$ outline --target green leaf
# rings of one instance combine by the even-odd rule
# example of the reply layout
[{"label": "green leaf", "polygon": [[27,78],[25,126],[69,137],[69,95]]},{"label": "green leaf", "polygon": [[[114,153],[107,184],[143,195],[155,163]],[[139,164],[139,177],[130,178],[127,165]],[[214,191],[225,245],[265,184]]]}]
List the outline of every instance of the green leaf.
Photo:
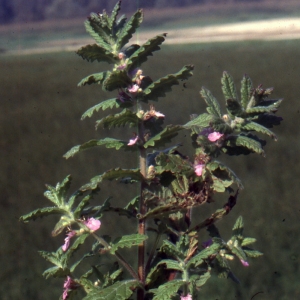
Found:
[{"label": "green leaf", "polygon": [[211,122],[215,119],[213,115],[206,113],[204,113],[193,119],[184,125],[182,126],[187,129],[191,129],[192,127],[196,127],[200,130],[210,126]]},{"label": "green leaf", "polygon": [[108,287],[103,289],[94,290],[82,299],[84,300],[127,300],[132,294],[134,289],[140,285],[139,281],[133,280],[127,280],[125,281],[119,281]]},{"label": "green leaf", "polygon": [[253,88],[251,79],[246,75],[245,75],[242,80],[241,83],[241,101],[242,107],[243,107],[245,111],[247,107],[252,95],[252,88]]},{"label": "green leaf", "polygon": [[245,253],[247,257],[256,258],[263,255],[264,254],[259,251],[250,249],[243,249],[243,250]]},{"label": "green leaf", "polygon": [[161,251],[167,254],[168,257],[172,257],[177,259],[178,260],[183,260],[185,257],[184,253],[183,253],[171,242],[167,240],[164,240],[162,245],[160,249],[160,251]]},{"label": "green leaf", "polygon": [[71,182],[71,177],[69,174],[61,183],[57,183],[56,187],[53,187],[49,185],[47,185],[45,186],[49,189],[44,193],[44,196],[50,200],[52,202],[59,207],[60,206],[64,206],[65,204],[65,197],[68,190],[70,186]]},{"label": "green leaf", "polygon": [[45,259],[51,263],[61,268],[63,268],[63,265],[61,260],[60,257],[61,251],[60,253],[59,250],[56,252],[38,251],[39,254]]},{"label": "green leaf", "polygon": [[168,300],[172,299],[172,296],[176,295],[180,287],[186,283],[183,280],[175,279],[174,280],[166,282],[165,284],[161,285],[160,285],[158,289],[151,289],[150,292],[153,292],[155,295],[153,299],[154,300]]},{"label": "green leaf", "polygon": [[122,29],[117,35],[116,47],[117,49],[121,49],[123,47],[128,43],[132,36],[140,25],[143,19],[143,13],[141,9],[140,9],[135,12],[135,13],[129,20]]},{"label": "green leaf", "polygon": [[56,278],[63,278],[70,274],[70,270],[67,268],[64,269],[56,266],[49,268],[43,272],[43,276],[47,279],[51,277]]},{"label": "green leaf", "polygon": [[83,86],[88,84],[88,85],[96,83],[100,84],[104,84],[103,83],[107,77],[109,77],[111,73],[110,71],[103,71],[105,72],[96,73],[88,76],[82,79],[78,84],[78,86]]},{"label": "green leaf", "polygon": [[113,169],[109,170],[101,175],[95,177],[91,179],[89,183],[85,185],[80,188],[81,191],[92,190],[96,189],[98,185],[99,184],[104,180],[115,180],[126,177],[129,177],[134,180],[140,181],[144,178],[143,177],[140,172],[140,169],[127,169],[115,168],[117,169]]},{"label": "green leaf", "polygon": [[189,268],[193,266],[193,267],[197,267],[203,263],[209,256],[214,255],[220,250],[222,246],[222,242],[217,238],[213,238],[214,243],[211,246],[204,249],[200,252],[191,258],[188,262],[186,266]]},{"label": "green leaf", "polygon": [[40,217],[40,218],[46,216],[53,214],[59,214],[63,215],[65,212],[66,211],[58,207],[46,207],[44,208],[40,208],[33,211],[20,217],[20,221],[25,222],[25,223],[31,220],[34,220]]},{"label": "green leaf", "polygon": [[150,39],[131,55],[127,63],[127,69],[132,70],[139,66],[146,61],[148,56],[152,56],[154,51],[156,51],[160,50],[159,44],[160,45],[164,42],[166,35],[165,33],[162,34],[157,36],[151,39]]},{"label": "green leaf", "polygon": [[110,250],[111,254],[115,254],[118,248],[122,248],[127,247],[125,248],[130,248],[133,246],[139,245],[140,244],[148,238],[148,236],[147,235],[137,234],[133,234],[131,235],[125,235],[120,238],[119,238],[111,245],[111,249]]},{"label": "green leaf", "polygon": [[74,211],[74,213],[73,213],[75,218],[80,218],[84,208],[89,204],[89,202],[93,196],[92,192],[91,194],[85,196],[80,202],[77,207]]},{"label": "green leaf", "polygon": [[103,82],[103,90],[108,91],[112,91],[116,89],[126,88],[127,86],[131,85],[132,82],[128,75],[126,70],[115,70],[117,71],[110,72]]},{"label": "green leaf", "polygon": [[123,111],[117,114],[112,114],[107,116],[96,122],[96,128],[97,128],[101,125],[105,128],[111,129],[113,127],[119,127],[124,126],[128,123],[130,127],[136,126],[138,123],[138,119],[137,115],[130,110],[128,109],[124,109]]},{"label": "green leaf", "polygon": [[276,141],[277,141],[277,137],[272,131],[261,125],[255,122],[249,122],[242,124],[242,126],[240,128],[241,131],[254,131],[259,132],[263,134],[265,134],[269,136],[275,140]]},{"label": "green leaf", "polygon": [[81,120],[85,119],[86,117],[90,117],[92,116],[94,112],[98,112],[101,108],[103,111],[109,108],[110,109],[122,107],[129,107],[133,106],[133,102],[129,102],[121,103],[117,98],[113,98],[111,99],[110,99],[103,101],[100,103],[90,108],[82,115]]},{"label": "green leaf", "polygon": [[226,71],[222,73],[224,74],[223,75],[221,79],[222,87],[223,94],[225,98],[225,100],[230,99],[238,100],[236,99],[238,99],[234,83],[233,79]]},{"label": "green leaf", "polygon": [[75,146],[68,151],[64,156],[67,159],[82,151],[98,146],[102,146],[103,145],[107,148],[113,148],[117,150],[123,149],[126,150],[135,150],[135,148],[133,147],[127,146],[127,142],[111,138],[103,138],[105,139],[97,140],[91,140],[81,145],[79,145]]},{"label": "green leaf", "polygon": [[211,274],[208,270],[207,272],[197,278],[196,277],[195,284],[198,289],[199,288],[203,286],[211,276]]},{"label": "green leaf", "polygon": [[218,102],[214,96],[212,95],[210,91],[203,87],[201,88],[200,94],[203,98],[207,104],[208,106],[207,110],[209,114],[211,114],[219,118],[222,118],[220,106]]},{"label": "green leaf", "polygon": [[56,236],[60,234],[66,227],[71,225],[74,221],[73,221],[70,219],[64,216],[62,216],[59,221],[58,221],[54,227],[54,229],[53,229],[51,234],[53,235],[51,236]]},{"label": "green leaf", "polygon": [[236,146],[240,147],[244,147],[252,152],[255,152],[263,156],[265,155],[264,151],[262,148],[261,143],[255,140],[244,135],[240,135],[236,136],[229,136],[225,141],[225,145],[229,147],[236,147]]},{"label": "green leaf", "polygon": [[111,17],[108,19],[109,27],[113,32],[114,29],[116,24],[116,20],[119,12],[121,8],[121,1],[118,1],[115,6],[111,14]]},{"label": "green leaf", "polygon": [[243,235],[244,224],[242,216],[239,216],[236,221],[232,229],[233,233],[233,236],[235,236],[239,238],[241,238]]},{"label": "green leaf", "polygon": [[245,246],[249,245],[256,242],[256,239],[255,238],[245,237],[247,238],[243,238],[243,240],[241,244],[242,247]]},{"label": "green leaf", "polygon": [[[271,113],[276,113],[283,99],[277,99],[279,100],[274,100],[264,101],[260,103],[260,105],[247,108],[246,110],[247,114],[254,114]],[[266,105],[267,104],[269,105]]]},{"label": "green leaf", "polygon": [[164,146],[167,143],[171,142],[173,137],[177,136],[179,131],[183,129],[183,127],[178,125],[174,126],[175,125],[167,125],[161,132],[152,137],[144,144],[144,148],[154,147],[157,148]]},{"label": "green leaf", "polygon": [[105,28],[104,23],[103,25],[103,20],[100,14],[98,14],[92,13],[90,17],[86,20],[84,24],[87,32],[93,37],[99,46],[100,46],[109,52],[112,52],[112,45],[114,44],[114,40],[110,36],[110,32],[109,28]]},{"label": "green leaf", "polygon": [[79,49],[79,50],[75,52],[84,59],[88,61],[92,62],[96,60],[99,62],[106,62],[112,64],[119,62],[119,58],[115,55],[104,48],[96,44],[92,44],[94,45],[88,45],[83,47]]},{"label": "green leaf", "polygon": [[141,96],[141,100],[145,102],[148,102],[148,100],[157,101],[159,97],[165,97],[167,92],[171,91],[172,86],[174,85],[178,85],[179,84],[179,80],[185,80],[192,76],[192,71],[195,67],[192,65],[186,65],[178,72],[174,74],[170,74],[152,83],[143,91],[143,95]]}]

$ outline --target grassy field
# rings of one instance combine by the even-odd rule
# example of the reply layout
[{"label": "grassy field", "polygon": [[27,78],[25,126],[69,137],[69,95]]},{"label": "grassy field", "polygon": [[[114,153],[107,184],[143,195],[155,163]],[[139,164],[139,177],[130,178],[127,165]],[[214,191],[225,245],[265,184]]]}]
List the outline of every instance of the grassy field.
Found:
[{"label": "grassy field", "polygon": [[[61,156],[73,146],[93,138],[112,136],[114,131],[94,131],[94,122],[101,117],[101,112],[97,117],[80,122],[80,115],[91,106],[113,96],[101,91],[99,86],[76,88],[77,82],[86,75],[104,69],[108,65],[88,64],[72,53],[59,53],[54,55],[43,55],[16,57],[2,56],[0,61],[1,99],[1,183],[1,208],[2,214],[0,247],[2,260],[0,275],[1,280],[0,299],[57,299],[62,292],[62,281],[53,279],[46,280],[40,275],[49,265],[36,254],[37,250],[55,250],[63,241],[63,237],[51,238],[50,233],[56,220],[41,220],[25,225],[18,222],[19,216],[48,203],[43,196],[44,183],[55,184],[71,173],[74,179],[74,189],[108,168],[116,166],[136,167],[136,157],[100,149],[84,153],[66,161]],[[300,257],[299,226],[299,153],[300,148],[299,133],[300,123],[299,119],[300,41],[282,41],[278,42],[217,43],[212,45],[166,46],[144,65],[144,73],[155,79],[166,74],[176,72],[185,64],[195,64],[194,75],[185,88],[181,85],[156,105],[157,110],[166,114],[166,124],[185,123],[191,113],[202,113],[206,108],[198,92],[203,85],[207,88],[222,102],[220,79],[223,70],[227,70],[235,78],[238,89],[242,75],[247,72],[255,85],[262,84],[266,87],[275,86],[275,97],[285,97],[280,114],[285,119],[281,126],[274,129],[279,138],[279,142],[268,141],[265,158],[255,156],[230,158],[222,157],[243,181],[245,187],[233,212],[219,226],[220,231],[226,235],[238,215],[243,215],[246,223],[246,235],[257,237],[256,247],[265,254],[262,258],[250,262],[250,267],[246,269],[238,263],[233,263],[233,269],[241,281],[239,286],[228,280],[213,278],[206,284],[201,293],[201,299],[216,299],[220,300],[247,299],[260,292],[254,299],[260,300],[265,299],[283,300],[300,298],[300,290],[298,282]],[[107,183],[96,201],[101,201],[111,194],[115,202],[127,201],[123,195],[129,190],[129,197],[135,194],[135,188]],[[122,230],[110,220],[104,220],[102,224],[108,224],[108,231],[122,235]],[[224,199],[218,201],[210,207],[202,207],[199,213],[203,214],[223,205]],[[131,130],[117,130],[117,135],[126,140],[131,137]],[[177,141],[184,143],[187,153],[190,145],[188,136],[181,135]],[[134,225],[126,223],[122,229]]]}]

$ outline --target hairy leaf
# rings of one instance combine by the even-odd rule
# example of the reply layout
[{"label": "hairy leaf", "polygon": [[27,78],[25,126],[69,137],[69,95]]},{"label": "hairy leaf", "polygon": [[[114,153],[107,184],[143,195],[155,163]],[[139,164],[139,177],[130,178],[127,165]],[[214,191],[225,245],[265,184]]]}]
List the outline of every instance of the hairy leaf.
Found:
[{"label": "hairy leaf", "polygon": [[88,61],[92,62],[96,60],[99,62],[106,62],[110,64],[113,64],[119,62],[119,58],[115,55],[104,48],[96,44],[92,44],[94,45],[88,45],[83,47],[79,49],[79,50],[75,52],[84,59]]},{"label": "hairy leaf", "polygon": [[186,65],[178,72],[174,74],[166,75],[168,76],[163,77],[149,85],[143,92],[143,95],[141,96],[141,100],[145,102],[148,102],[148,100],[157,101],[159,97],[165,97],[166,93],[167,92],[171,91],[172,86],[174,85],[178,85],[179,84],[179,80],[185,80],[192,76],[192,71],[195,67],[192,65]]},{"label": "hairy leaf", "polygon": [[112,91],[116,89],[126,88],[127,86],[131,85],[132,82],[127,73],[126,70],[117,70],[113,72],[111,72],[107,75],[109,76],[106,76],[105,80],[100,83],[104,82],[103,83],[103,90],[108,91]]},{"label": "hairy leaf", "polygon": [[111,129],[113,127],[119,127],[124,126],[128,123],[130,127],[136,126],[138,123],[138,119],[137,115],[130,110],[128,109],[124,109],[123,111],[117,114],[112,115],[112,114],[107,116],[96,122],[96,128],[97,128],[101,125],[105,128]]},{"label": "hairy leaf", "polygon": [[159,44],[160,45],[164,42],[166,35],[165,33],[162,34],[157,36],[149,40],[135,51],[130,57],[127,63],[127,69],[132,70],[139,66],[146,61],[148,56],[152,56],[154,51],[156,51],[160,50]]},{"label": "hairy leaf", "polygon": [[242,238],[243,234],[244,224],[242,216],[239,216],[236,221],[232,229],[233,233],[233,236],[240,238]]},{"label": "hairy leaf", "polygon": [[275,140],[276,141],[277,141],[277,137],[272,131],[261,125],[255,122],[246,122],[248,123],[244,123],[240,128],[241,131],[254,131],[259,132],[263,134],[265,134],[269,136]]},{"label": "hairy leaf", "polygon": [[127,300],[132,295],[133,291],[133,289],[139,286],[140,284],[138,281],[134,280],[127,280],[125,281],[119,281],[108,287],[103,289],[94,290],[82,299],[85,300]]},{"label": "hairy leaf", "polygon": [[180,287],[186,283],[183,280],[175,279],[171,281],[169,281],[167,282],[161,285],[160,285],[158,289],[153,289],[149,291],[152,292],[155,294],[153,300],[168,300],[172,299],[172,296],[176,295]]},{"label": "hairy leaf", "polygon": [[128,146],[127,145],[128,142],[123,141],[112,138],[103,138],[105,139],[97,140],[91,140],[81,145],[79,145],[75,146],[68,151],[64,156],[67,159],[82,151],[98,146],[102,146],[103,145],[107,148],[113,148],[117,150],[123,149],[128,150],[135,150],[135,148]]},{"label": "hairy leaf", "polygon": [[221,79],[223,95],[224,95],[225,100],[230,99],[238,100],[236,99],[238,99],[234,83],[233,79],[230,74],[225,71],[224,73],[223,71],[223,75]]},{"label": "hairy leaf", "polygon": [[202,88],[200,92],[201,96],[203,97],[205,101],[208,106],[207,110],[208,112],[209,113],[219,118],[222,118],[220,106],[217,100],[212,94],[210,91],[203,87]]},{"label": "hairy leaf", "polygon": [[181,259],[182,261],[185,257],[184,253],[181,252],[176,246],[176,245],[171,242],[167,240],[164,240],[162,245],[160,249],[160,251],[161,251],[167,254],[168,257],[172,257],[175,258],[180,261]]},{"label": "hairy leaf", "polygon": [[115,27],[116,23],[116,20],[121,7],[121,1],[118,1],[115,6],[111,14],[111,16],[108,20],[108,24],[111,31],[113,31]]},{"label": "hairy leaf", "polygon": [[20,217],[20,221],[25,222],[29,222],[27,221],[38,219],[36,218],[47,216],[53,214],[64,214],[65,212],[66,211],[58,207],[46,207],[44,208],[40,208],[33,211]]},{"label": "hairy leaf", "polygon": [[230,98],[229,98],[227,99],[226,100],[226,108],[228,112],[231,116],[242,117],[244,115],[244,111],[243,108],[238,100]]},{"label": "hairy leaf", "polygon": [[82,79],[78,84],[78,86],[83,86],[88,84],[88,85],[96,83],[100,84],[104,84],[103,83],[105,80],[111,73],[110,71],[103,71],[105,72],[96,73],[88,76]]},{"label": "hairy leaf", "polygon": [[264,254],[259,251],[250,249],[243,249],[243,250],[245,253],[247,257],[256,258],[263,255]]},{"label": "hairy leaf", "polygon": [[242,247],[249,245],[256,242],[256,239],[255,238],[245,237],[247,238],[243,238],[243,240],[241,244]]},{"label": "hairy leaf", "polygon": [[128,43],[132,36],[135,32],[141,23],[143,19],[143,13],[141,9],[138,9],[125,25],[122,29],[118,35],[117,33],[117,38],[116,45],[117,49],[121,49],[123,47]]},{"label": "hairy leaf", "polygon": [[158,148],[163,146],[167,143],[171,142],[174,137],[177,136],[179,131],[183,129],[183,127],[178,125],[174,126],[175,125],[167,125],[163,130],[154,136],[149,139],[144,145],[144,149],[145,148],[153,147]]},{"label": "hairy leaf", "polygon": [[125,248],[130,248],[133,246],[139,245],[140,244],[148,238],[148,236],[146,235],[137,234],[134,234],[130,235],[125,235],[120,238],[117,239],[112,245],[110,251],[114,255],[118,248],[122,248],[127,247]]},{"label": "hairy leaf", "polygon": [[245,75],[242,80],[241,83],[241,104],[245,111],[247,107],[251,97],[252,92],[252,88],[253,88],[251,79],[246,75]]},{"label": "hairy leaf", "polygon": [[43,276],[47,279],[51,277],[56,278],[63,278],[67,276],[70,272],[71,271],[67,268],[64,269],[60,267],[55,266],[50,268],[49,268],[43,272]]},{"label": "hairy leaf", "polygon": [[213,115],[206,113],[204,113],[193,119],[184,125],[182,126],[187,129],[192,129],[192,127],[197,127],[199,130],[200,131],[205,128],[209,127],[212,121],[215,119]]}]

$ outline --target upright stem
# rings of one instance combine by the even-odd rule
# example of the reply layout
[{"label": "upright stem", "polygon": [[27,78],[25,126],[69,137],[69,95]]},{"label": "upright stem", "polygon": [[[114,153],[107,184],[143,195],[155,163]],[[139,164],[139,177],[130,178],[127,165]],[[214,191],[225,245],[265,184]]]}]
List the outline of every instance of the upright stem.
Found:
[{"label": "upright stem", "polygon": [[[145,285],[145,242],[138,245],[138,273],[140,281]],[[147,175],[146,154],[146,149],[141,145],[139,158],[140,172],[145,179]],[[146,212],[146,206],[144,202],[143,192],[145,183],[141,181],[140,192],[140,196],[139,211],[140,215],[144,215]],[[144,142],[144,125],[142,120],[138,127],[138,135],[140,140]],[[144,235],[145,233],[145,221],[143,218],[139,220],[138,227],[138,233]],[[144,300],[144,289],[139,289],[137,293],[137,300]]]}]

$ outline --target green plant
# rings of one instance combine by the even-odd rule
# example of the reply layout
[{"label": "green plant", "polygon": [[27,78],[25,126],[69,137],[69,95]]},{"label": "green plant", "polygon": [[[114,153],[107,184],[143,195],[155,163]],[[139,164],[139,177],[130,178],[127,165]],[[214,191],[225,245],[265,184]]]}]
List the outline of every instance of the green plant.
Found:
[{"label": "green plant", "polygon": [[[259,257],[261,253],[249,247],[256,239],[243,236],[244,225],[241,216],[237,219],[230,239],[226,241],[222,238],[215,224],[232,210],[236,203],[242,184],[233,171],[216,159],[223,153],[230,155],[264,154],[265,141],[255,134],[260,133],[276,139],[275,135],[269,128],[280,124],[281,118],[274,115],[283,99],[268,99],[273,89],[254,88],[249,77],[245,75],[241,82],[241,94],[239,100],[233,80],[228,73],[224,72],[221,81],[227,112],[222,115],[219,103],[208,89],[202,88],[200,93],[207,105],[207,112],[199,115],[192,115],[190,121],[183,125],[171,125],[163,126],[165,115],[157,111],[153,103],[164,97],[176,85],[192,76],[193,66],[188,64],[176,73],[167,75],[154,81],[142,72],[141,66],[153,52],[158,51],[167,34],[158,35],[142,45],[126,45],[142,21],[143,13],[139,9],[128,21],[124,15],[117,19],[121,4],[119,0],[110,16],[105,11],[101,14],[92,14],[85,23],[86,29],[97,43],[83,47],[77,52],[84,60],[106,62],[114,66],[108,70],[87,76],[80,81],[79,85],[100,84],[105,91],[117,91],[117,95],[90,108],[83,114],[82,119],[89,117],[100,110],[119,109],[119,113],[108,115],[96,122],[96,127],[113,128],[127,126],[134,128],[135,132],[126,141],[113,138],[93,140],[74,147],[64,155],[67,159],[82,151],[97,146],[139,153],[139,167],[132,169],[113,168],[93,178],[68,197],[71,180],[70,175],[55,186],[48,186],[45,195],[55,206],[40,208],[20,218],[24,222],[55,213],[61,217],[52,232],[53,237],[66,232],[65,243],[55,252],[40,251],[41,255],[55,266],[44,271],[44,277],[65,277],[63,299],[72,299],[81,287],[86,293],[85,299],[132,299],[136,295],[136,299],[196,299],[200,289],[208,280],[214,270],[219,276],[239,281],[230,269],[229,261],[238,258],[243,266],[249,266],[248,258]],[[105,180],[118,180],[120,184],[139,184],[139,193],[124,207],[113,207],[108,199],[102,199],[100,205],[90,205],[90,200],[97,197]],[[137,232],[119,237],[101,236],[101,217],[108,213],[113,213],[115,218],[134,218],[137,222]],[[219,209],[199,222],[191,222],[191,210],[199,206],[203,209],[207,203],[214,201],[214,193],[230,193],[227,202]],[[195,153],[192,159],[179,151],[179,143],[164,150],[165,145],[171,142],[183,130],[189,130]],[[73,256],[90,235],[96,239],[91,249],[75,262]],[[132,251],[138,246],[137,271],[122,254],[122,248],[128,248]],[[84,274],[77,274],[78,266],[93,257],[100,261]],[[108,254],[116,259],[109,270],[104,271],[102,260]],[[208,230],[210,240],[203,240],[202,229]],[[150,232],[154,233],[155,237],[147,246]]]}]

